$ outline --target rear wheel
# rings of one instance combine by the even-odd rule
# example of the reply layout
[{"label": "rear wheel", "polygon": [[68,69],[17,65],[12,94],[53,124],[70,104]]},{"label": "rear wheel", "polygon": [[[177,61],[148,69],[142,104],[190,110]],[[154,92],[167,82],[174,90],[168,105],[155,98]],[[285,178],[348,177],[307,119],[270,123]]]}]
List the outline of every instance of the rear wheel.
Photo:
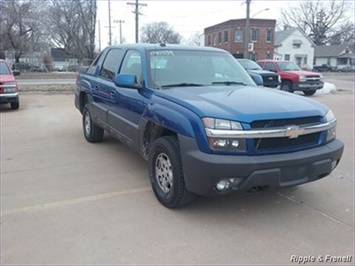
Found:
[{"label": "rear wheel", "polygon": [[293,86],[291,82],[287,81],[283,81],[281,84],[281,89],[282,91],[286,91],[292,93],[293,93]]},{"label": "rear wheel", "polygon": [[316,90],[310,90],[306,91],[303,91],[303,93],[307,96],[311,96],[315,94],[316,92]]},{"label": "rear wheel", "polygon": [[175,136],[167,136],[157,139],[152,146],[149,155],[149,171],[152,188],[159,202],[167,208],[177,208],[182,207],[193,201],[196,197],[196,195],[186,190],[186,188],[183,173],[178,140]]},{"label": "rear wheel", "polygon": [[19,105],[19,101],[15,102],[12,102],[11,105],[11,109],[15,110],[19,109],[20,103]]},{"label": "rear wheel", "polygon": [[83,132],[85,137],[88,142],[98,142],[102,141],[104,133],[104,130],[93,123],[90,112],[88,106],[89,105],[85,105],[83,109],[82,123],[83,125]]}]

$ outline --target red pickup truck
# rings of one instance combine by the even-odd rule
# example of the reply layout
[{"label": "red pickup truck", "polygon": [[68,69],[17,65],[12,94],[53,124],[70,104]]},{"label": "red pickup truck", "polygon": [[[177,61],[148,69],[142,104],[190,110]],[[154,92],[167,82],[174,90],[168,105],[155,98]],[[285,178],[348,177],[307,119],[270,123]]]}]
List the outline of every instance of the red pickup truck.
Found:
[{"label": "red pickup truck", "polygon": [[265,70],[272,71],[278,73],[281,77],[281,90],[290,92],[299,91],[303,91],[304,94],[308,96],[315,94],[316,90],[322,89],[324,85],[323,76],[318,73],[306,71],[301,70],[296,64],[290,61],[270,60],[260,60],[256,62]]}]

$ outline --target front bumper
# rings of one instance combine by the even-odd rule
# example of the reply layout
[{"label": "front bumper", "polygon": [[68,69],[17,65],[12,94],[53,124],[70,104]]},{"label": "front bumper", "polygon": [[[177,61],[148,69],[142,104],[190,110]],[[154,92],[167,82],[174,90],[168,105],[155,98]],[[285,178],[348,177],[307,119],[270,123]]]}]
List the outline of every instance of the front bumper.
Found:
[{"label": "front bumper", "polygon": [[337,139],[323,146],[302,151],[270,155],[251,156],[237,155],[224,155],[208,154],[200,152],[194,140],[180,135],[179,137],[184,176],[187,189],[195,194],[202,195],[210,194],[216,192],[215,187],[217,183],[223,179],[232,178],[243,179],[239,184],[231,188],[231,191],[247,192],[256,187],[268,187],[273,188],[293,186],[317,180],[330,174],[333,169],[334,164],[338,163],[342,155],[344,146],[342,142]]},{"label": "front bumper", "polygon": [[319,81],[317,82],[308,82],[294,83],[293,88],[293,90],[303,90],[301,91],[308,90],[315,90],[322,89],[324,85],[324,83],[323,81]]},{"label": "front bumper", "polygon": [[1,93],[0,96],[0,103],[11,103],[18,102],[19,100],[19,96],[18,92],[14,93]]}]

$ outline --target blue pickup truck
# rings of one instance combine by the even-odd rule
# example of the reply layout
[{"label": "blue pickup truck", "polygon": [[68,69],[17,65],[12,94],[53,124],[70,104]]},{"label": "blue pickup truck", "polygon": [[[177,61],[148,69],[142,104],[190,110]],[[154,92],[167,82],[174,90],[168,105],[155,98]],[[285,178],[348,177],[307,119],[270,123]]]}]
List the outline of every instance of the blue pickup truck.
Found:
[{"label": "blue pickup truck", "polygon": [[76,82],[75,105],[82,115],[82,123],[84,136],[88,142],[98,142],[103,140],[104,130],[141,155],[149,163],[149,175],[153,191],[157,198],[165,207],[174,208],[181,207],[193,201],[198,195],[219,194],[234,192],[252,193],[274,188],[293,186],[317,180],[330,174],[340,161],[343,151],[343,143],[336,138],[336,118],[331,110],[319,102],[296,95],[257,86],[240,64],[226,51],[214,48],[161,44],[129,44],[108,47],[100,53],[91,66],[81,69]]}]

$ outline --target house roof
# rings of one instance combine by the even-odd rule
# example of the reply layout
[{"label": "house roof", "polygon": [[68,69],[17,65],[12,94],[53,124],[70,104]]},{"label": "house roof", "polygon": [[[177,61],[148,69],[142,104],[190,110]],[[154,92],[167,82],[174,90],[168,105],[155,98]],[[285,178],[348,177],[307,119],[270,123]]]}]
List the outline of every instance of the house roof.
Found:
[{"label": "house roof", "polygon": [[287,38],[293,35],[298,36],[295,34],[299,33],[300,34],[299,37],[305,37],[311,44],[315,46],[314,42],[306,35],[300,30],[297,28],[288,28],[288,29],[281,31],[279,31],[275,32],[275,46],[278,46],[282,44]]},{"label": "house roof", "polygon": [[64,49],[60,48],[51,48],[51,56],[54,62],[55,61],[66,61],[66,60],[71,58],[71,56],[67,53],[66,53]]},{"label": "house roof", "polygon": [[[315,51],[314,56],[317,57],[338,57],[341,55],[348,54],[350,51],[352,54],[352,52],[349,46],[345,44],[341,44],[343,45],[337,45],[323,46],[319,46],[315,47]],[[347,48],[349,52],[347,53]]]}]

